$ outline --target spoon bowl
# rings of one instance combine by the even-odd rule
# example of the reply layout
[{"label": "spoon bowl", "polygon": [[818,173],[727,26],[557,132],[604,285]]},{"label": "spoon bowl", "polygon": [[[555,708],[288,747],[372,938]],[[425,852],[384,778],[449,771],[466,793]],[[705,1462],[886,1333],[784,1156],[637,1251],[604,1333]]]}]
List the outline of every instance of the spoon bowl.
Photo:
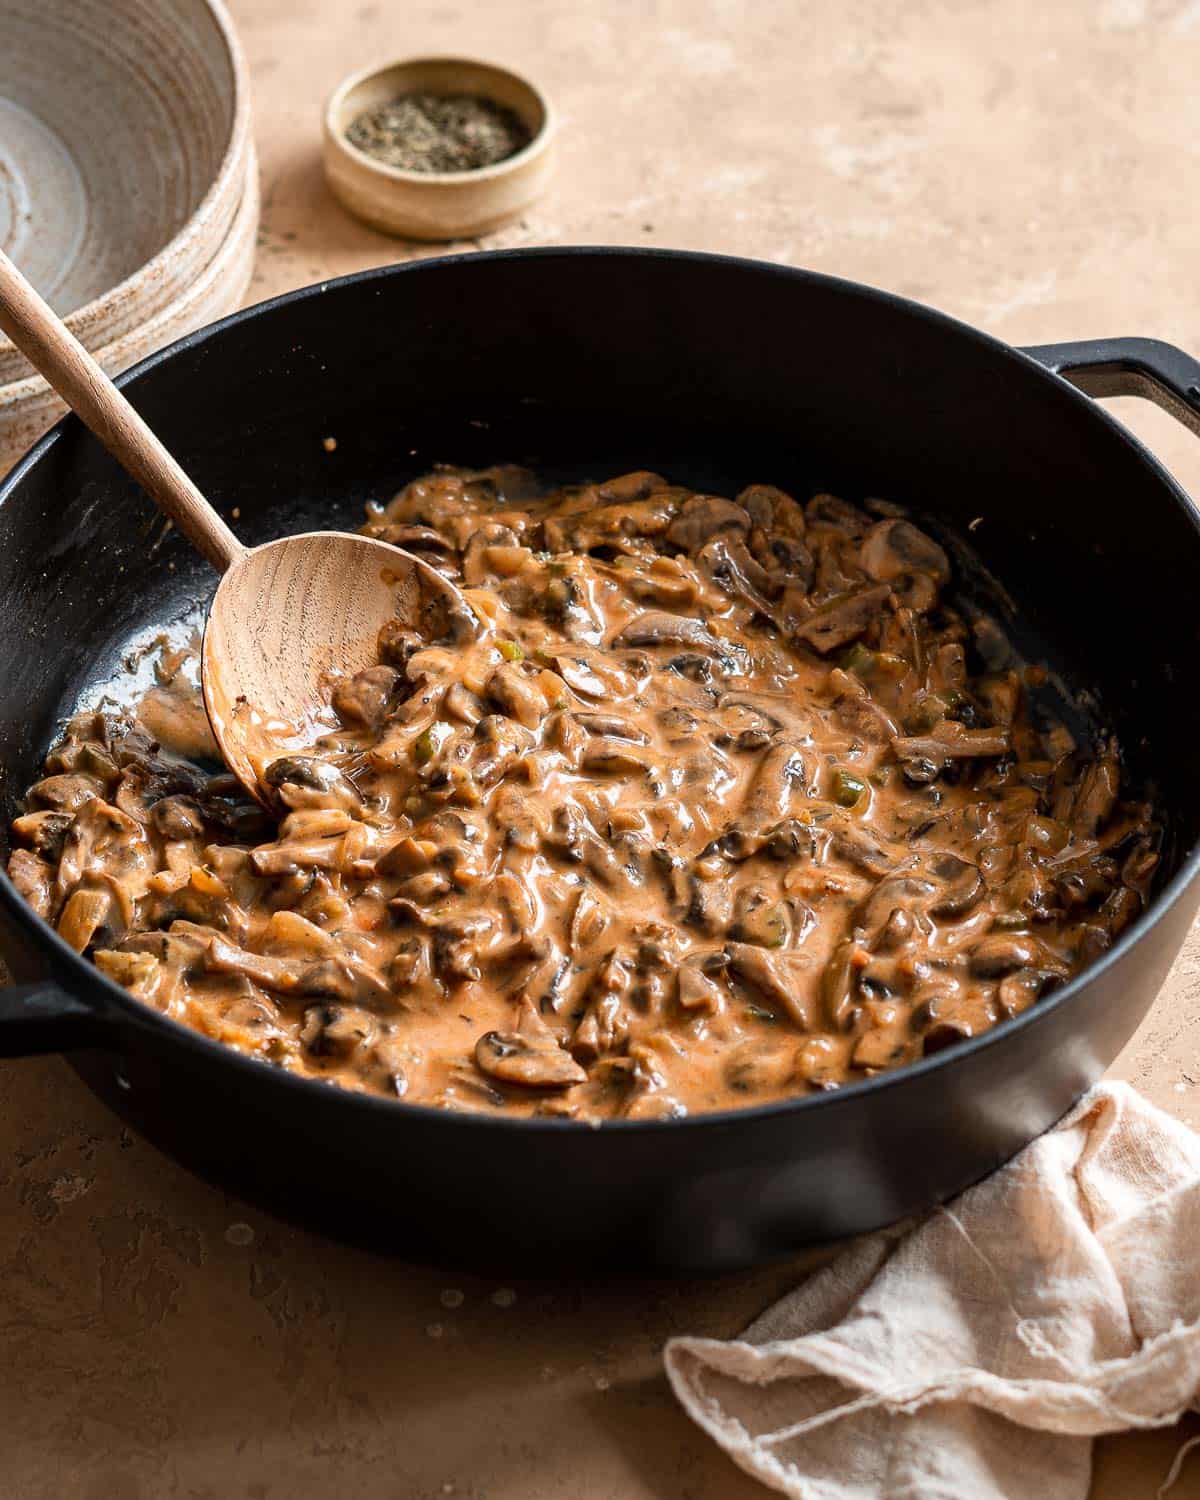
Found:
[{"label": "spoon bowl", "polygon": [[458,589],[431,565],[383,541],[352,533],[316,532],[286,537],[242,553],[226,570],[210,606],[202,647],[202,685],[209,721],[225,762],[252,794],[265,803],[262,778],[268,766],[282,755],[306,752],[321,735],[340,727],[329,700],[335,683],[379,662],[378,635],[391,620],[427,640],[475,635],[476,619]]}]

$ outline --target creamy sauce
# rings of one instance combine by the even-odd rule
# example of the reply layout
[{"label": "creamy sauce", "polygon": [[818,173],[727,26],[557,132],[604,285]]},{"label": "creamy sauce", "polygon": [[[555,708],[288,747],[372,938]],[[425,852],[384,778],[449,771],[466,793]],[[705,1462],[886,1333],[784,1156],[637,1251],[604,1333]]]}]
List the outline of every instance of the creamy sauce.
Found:
[{"label": "creamy sauce", "polygon": [[993,621],[955,609],[946,552],[893,506],[867,511],[825,495],[801,504],[767,485],[730,499],[693,494],[649,473],[546,494],[521,470],[446,471],[413,482],[364,529],[426,558],[461,586],[479,625],[432,641],[397,623],[380,634],[380,664],[332,689],[337,730],[268,769],[276,816],[249,805],[229,776],[210,778],[156,748],[194,755],[203,742],[193,670],[182,657],[140,706],[140,722],[89,713],[73,722],[17,823],[12,878],[66,939],[151,1006],[276,1065],[352,1087],[452,1108],[587,1119],[657,1117],[744,1105],[841,1084],[901,1065],[1022,1011],[1104,949],[1143,905],[1155,867],[1157,830],[1147,806],[1122,800],[1116,743],[1078,748],[1064,726],[1032,712],[1030,690],[1045,674],[1020,662]]}]

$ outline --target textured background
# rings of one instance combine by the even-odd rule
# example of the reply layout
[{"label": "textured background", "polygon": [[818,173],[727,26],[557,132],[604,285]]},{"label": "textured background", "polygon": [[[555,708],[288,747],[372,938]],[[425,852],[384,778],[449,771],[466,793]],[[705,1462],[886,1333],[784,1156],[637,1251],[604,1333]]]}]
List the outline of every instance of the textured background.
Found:
[{"label": "textured background", "polygon": [[[233,0],[255,86],[266,211],[253,297],[404,256],[407,249],[350,222],[325,192],[318,157],[320,100],[346,70],[421,50],[474,53],[529,70],[555,97],[564,128],[553,196],[488,244],[639,243],[714,249],[786,261],[873,282],[932,303],[1016,343],[1138,332],[1200,350],[1198,295],[1200,0],[1009,0],[1002,4],[808,0],[739,5],[715,0],[602,0],[590,6],[519,0],[486,6],[453,0]],[[0,1074],[0,1488],[7,1500],[309,1500],[338,1493],[373,1500],[551,1500],[746,1500],[767,1493],[733,1469],[676,1411],[658,1374],[657,1349],[672,1331],[732,1333],[797,1275],[795,1266],[714,1283],[595,1285],[497,1282],[388,1263],[288,1229],[195,1180],[121,1129],[56,1059],[3,1064]],[[1195,942],[1116,1070],[1182,1119],[1200,1126],[1200,951]],[[1152,1500],[1184,1429],[1100,1444],[1094,1500]],[[1126,401],[1119,411],[1198,494],[1200,447],[1158,413]],[[1200,1496],[1200,1453],[1170,1496]]]}]

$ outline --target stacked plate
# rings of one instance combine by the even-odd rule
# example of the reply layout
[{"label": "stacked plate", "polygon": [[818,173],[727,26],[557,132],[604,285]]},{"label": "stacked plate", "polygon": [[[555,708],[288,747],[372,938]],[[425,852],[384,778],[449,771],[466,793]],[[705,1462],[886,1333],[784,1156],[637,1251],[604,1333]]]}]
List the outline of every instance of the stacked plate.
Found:
[{"label": "stacked plate", "polygon": [[[257,169],[251,137],[246,69],[230,20],[220,0],[0,0],[0,244],[109,373],[119,373],[156,348],[238,307],[252,273],[259,212]],[[62,413],[61,405],[14,347],[0,335],[0,474]]]}]

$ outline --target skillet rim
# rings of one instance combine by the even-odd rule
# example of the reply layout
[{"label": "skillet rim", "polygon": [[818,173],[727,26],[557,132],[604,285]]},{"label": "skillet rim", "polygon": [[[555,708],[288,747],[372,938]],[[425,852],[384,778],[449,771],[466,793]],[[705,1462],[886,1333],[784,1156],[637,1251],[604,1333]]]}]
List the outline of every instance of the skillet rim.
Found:
[{"label": "skillet rim", "polygon": [[[470,1132],[484,1129],[523,1134],[565,1133],[586,1138],[724,1129],[741,1121],[761,1123],[792,1114],[827,1112],[924,1078],[1040,1022],[1061,1007],[1074,1001],[1090,983],[1118,964],[1178,902],[1200,874],[1200,840],[1162,891],[1108,952],[1058,990],[1020,1014],[932,1056],[832,1091],[780,1099],[759,1105],[650,1120],[605,1120],[593,1123],[553,1117],[508,1117],[454,1111],[339,1087],[329,1081],[288,1072],[212,1038],[141,1003],[73,949],[22,898],[0,866],[0,902],[53,959],[50,983],[61,984],[64,967],[86,988],[98,988],[105,1004],[91,1007],[100,1025],[112,1027],[115,1036],[126,1030],[156,1032],[207,1059],[312,1098],[319,1089],[330,1108],[362,1108],[395,1120],[409,1117]],[[1158,458],[1104,407],[1020,349],[940,310],[866,283],[778,263],[711,252],[648,247],[574,245],[460,253],[386,265],[312,283],[240,309],[155,351],[115,379],[120,389],[135,384],[167,360],[202,345],[229,328],[348,285],[383,284],[400,275],[415,275],[470,262],[580,260],[659,261],[727,267],[737,271],[815,286],[895,309],[964,339],[1036,379],[1100,423],[1135,454],[1160,483],[1200,543],[1200,512]],[[67,412],[0,481],[0,507],[64,433],[84,427],[76,415]]]}]

